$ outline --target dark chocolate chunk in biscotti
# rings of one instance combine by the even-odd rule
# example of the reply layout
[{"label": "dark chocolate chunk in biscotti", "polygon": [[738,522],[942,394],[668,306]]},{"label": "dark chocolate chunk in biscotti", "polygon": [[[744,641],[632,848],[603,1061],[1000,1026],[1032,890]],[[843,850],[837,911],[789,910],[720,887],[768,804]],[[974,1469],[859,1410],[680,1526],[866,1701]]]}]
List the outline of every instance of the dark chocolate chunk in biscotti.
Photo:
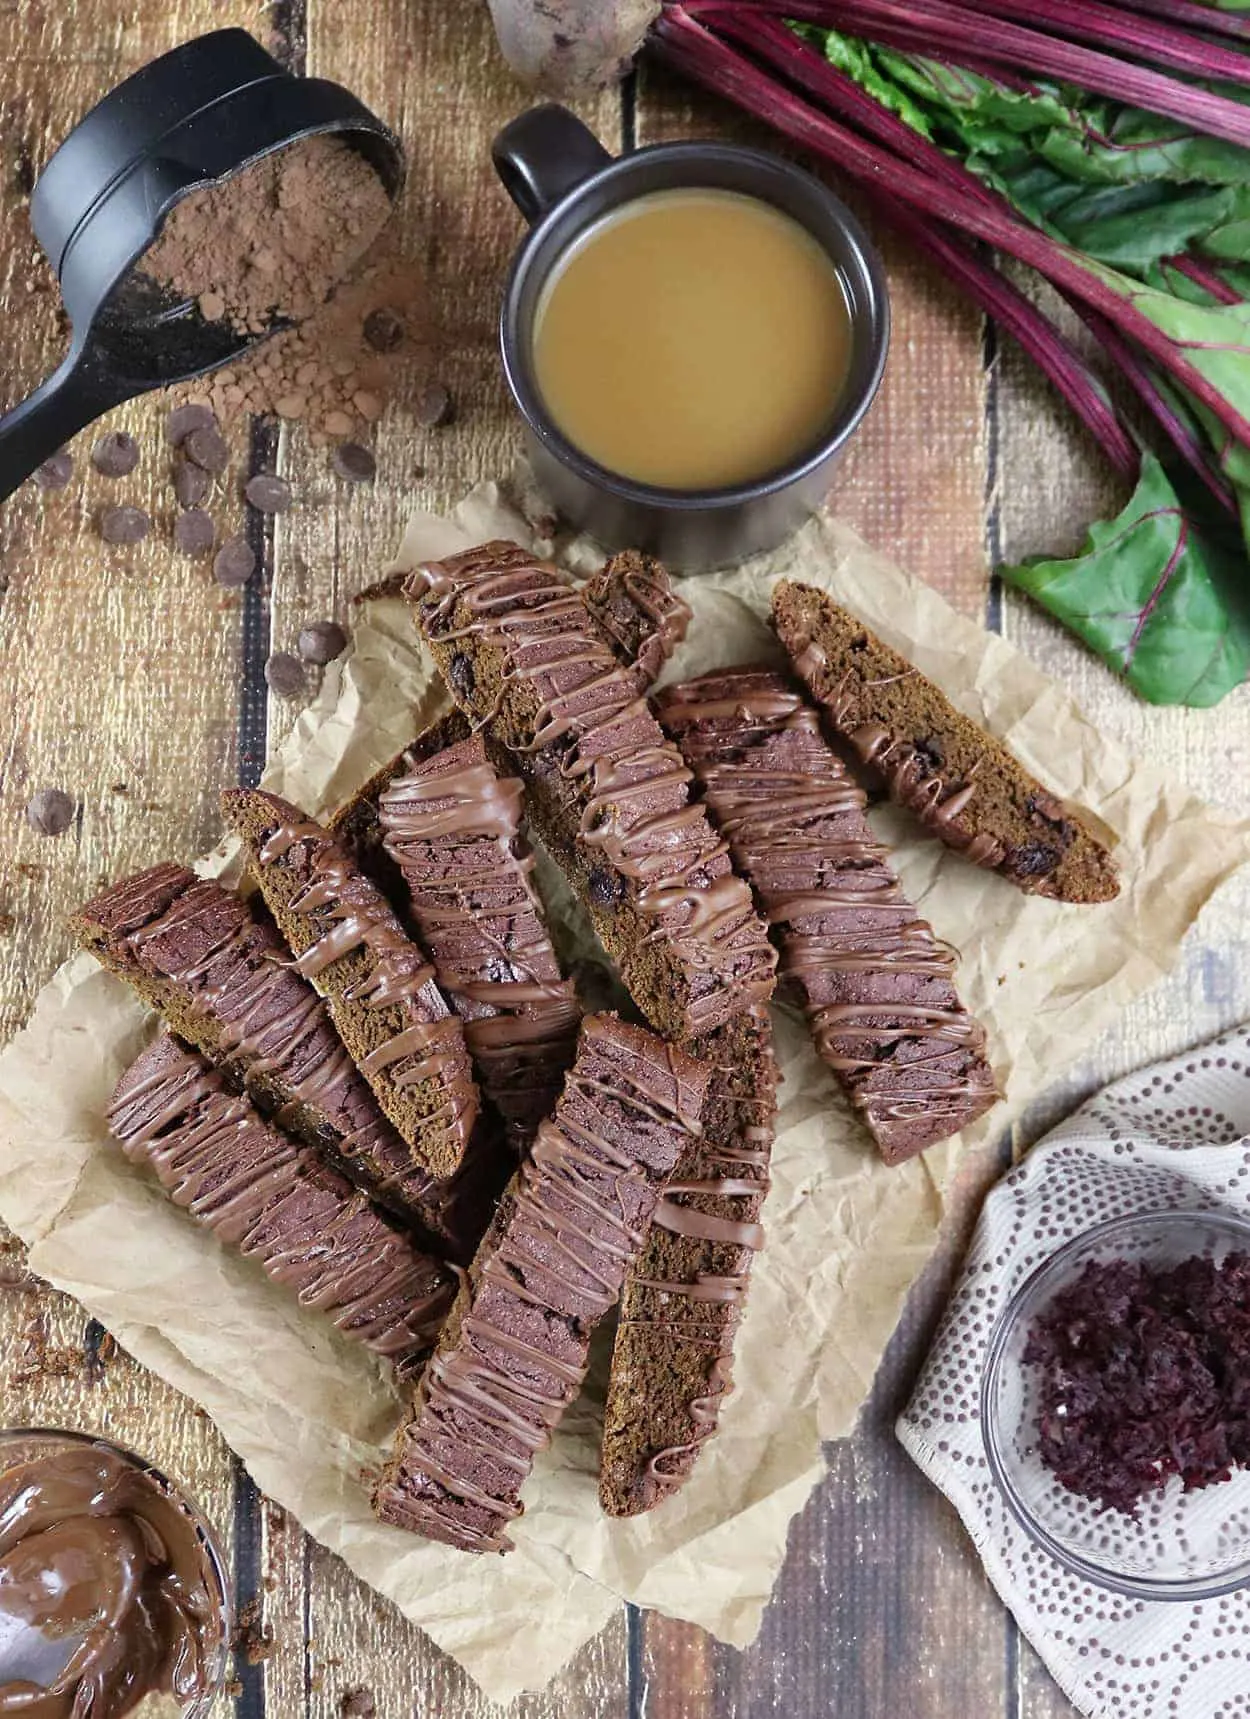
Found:
[{"label": "dark chocolate chunk in biscotti", "polygon": [[243,1256],[256,1261],[273,1281],[291,1290],[304,1306],[322,1313],[343,1332],[389,1360],[403,1377],[415,1374],[432,1347],[457,1291],[455,1274],[393,1225],[353,1186],[306,1147],[301,1148],[257,1110],[246,1095],[233,1093],[205,1058],[163,1034],[123,1073],[107,1111],[110,1130],[128,1158],[152,1171],[173,1202]]},{"label": "dark chocolate chunk in biscotti", "polygon": [[325,998],[339,1034],[389,1120],[409,1146],[415,1161],[439,1179],[450,1176],[461,1162],[478,1113],[478,1097],[461,1026],[436,984],[433,966],[401,926],[393,909],[344,844],[290,803],[262,790],[236,789],[222,794],[223,815],[229,827],[243,839],[264,899],[295,958],[295,969]]},{"label": "dark chocolate chunk in biscotti", "polygon": [[836,730],[864,763],[881,775],[892,798],[912,811],[929,830],[975,863],[1003,874],[1025,891],[1079,904],[1112,900],[1120,890],[1114,860],[1077,810],[1067,807],[1037,781],[999,740],[953,707],[940,688],[824,592],[803,584],[782,580],[773,594],[773,624],[801,679]]},{"label": "dark chocolate chunk in biscotti", "polygon": [[588,904],[595,927],[640,1010],[657,1029],[674,1037],[709,1030],[772,994],[775,958],[746,886],[733,872],[726,847],[689,794],[689,773],[599,632],[582,598],[559,571],[511,543],[492,543],[413,572],[403,583],[421,629],[461,708],[507,753],[526,786],[528,818],[539,837]]},{"label": "dark chocolate chunk in biscotti", "polygon": [[581,589],[581,595],[600,632],[607,637],[620,660],[631,670],[639,691],[647,691],[684,637],[691,619],[690,606],[674,591],[668,572],[659,560],[628,549],[615,555]]},{"label": "dark chocolate chunk in biscotti", "polygon": [[508,1551],[508,1526],[523,1512],[519,1496],[534,1459],[581,1388],[593,1329],[616,1299],[630,1262],[641,1246],[664,1182],[696,1134],[711,1068],[653,1035],[610,1016],[589,1016],[583,1024],[578,1055],[554,1114],[539,1130],[530,1157],[506,1192],[424,1374],[413,1414],[374,1493],[374,1508],[381,1519],[466,1551]]},{"label": "dark chocolate chunk in biscotti", "polygon": [[120,881],[85,905],[70,923],[81,944],[163,1014],[172,1031],[244,1085],[266,1115],[277,1115],[283,1128],[322,1153],[372,1197],[408,1221],[431,1232],[451,1252],[471,1252],[476,1239],[471,1218],[467,1237],[457,1228],[464,1190],[438,1181],[412,1161],[411,1151],[386,1119],[335,1030],[322,999],[292,967],[289,952],[274,929],[239,896],[177,864],[165,863]]},{"label": "dark chocolate chunk in biscotti", "polygon": [[816,1043],[889,1163],[897,1163],[963,1128],[987,1110],[998,1098],[981,1028],[963,1007],[953,984],[955,952],[938,940],[904,893],[865,817],[865,795],[823,737],[816,710],[769,668],[717,671],[656,695],[661,724],[675,737],[739,866],[752,883],[781,945],[781,974],[799,989]]},{"label": "dark chocolate chunk in biscotti", "polygon": [[518,779],[497,773],[488,757],[484,740],[476,733],[416,761],[381,792],[378,808],[385,849],[405,880],[409,910],[451,1003],[464,1022],[465,1037],[484,1092],[503,1116],[513,1148],[521,1156],[554,1104],[574,1055],[581,1013],[572,984],[563,978],[532,877],[533,857],[520,832],[523,787]]},{"label": "dark chocolate chunk in biscotti", "polygon": [[682,1046],[711,1069],[699,1137],[690,1140],[655,1211],[645,1245],[627,1277],[622,1295],[605,1412],[600,1484],[601,1506],[611,1516],[632,1516],[652,1508],[681,1488],[718,1424],[722,1403],[732,1388],[733,1354],[754,1255],[764,1240],[761,1219],[775,1128],[777,1075],[768,1007],[759,1004],[727,1025]]}]

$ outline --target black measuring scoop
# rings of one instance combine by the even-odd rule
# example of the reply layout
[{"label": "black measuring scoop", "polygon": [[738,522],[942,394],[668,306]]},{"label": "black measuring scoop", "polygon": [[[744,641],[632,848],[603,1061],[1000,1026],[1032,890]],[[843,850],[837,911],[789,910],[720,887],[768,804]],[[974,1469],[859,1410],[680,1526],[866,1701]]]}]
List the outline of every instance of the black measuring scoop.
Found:
[{"label": "black measuring scoop", "polygon": [[0,500],[4,499],[60,446],[103,412],[143,392],[193,377],[227,362],[287,324],[278,319],[259,336],[202,316],[195,300],[181,298],[136,268],[174,204],[196,188],[227,178],[253,162],[313,134],[336,133],[371,163],[392,200],[403,182],[402,150],[390,130],[346,89],[327,80],[298,78],[287,71],[246,32],[232,27],[193,39],[147,65],[117,87],[86,115],[52,156],[33,191],[30,212],[34,233],[56,271],[72,330],[70,349],[60,366],[24,402],[0,419]]}]

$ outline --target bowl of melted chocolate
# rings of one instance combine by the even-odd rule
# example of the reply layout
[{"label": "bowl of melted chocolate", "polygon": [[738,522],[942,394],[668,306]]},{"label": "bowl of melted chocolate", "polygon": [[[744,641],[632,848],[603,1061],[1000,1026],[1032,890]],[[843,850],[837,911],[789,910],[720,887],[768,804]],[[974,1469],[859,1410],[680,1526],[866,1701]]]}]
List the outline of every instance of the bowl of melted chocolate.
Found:
[{"label": "bowl of melted chocolate", "polygon": [[215,1533],[193,1501],[147,1461],[105,1440],[64,1431],[24,1429],[0,1432],[0,1716],[27,1715],[34,1719],[121,1719],[142,1705],[201,1719],[224,1682],[231,1629],[231,1608],[223,1558]]}]

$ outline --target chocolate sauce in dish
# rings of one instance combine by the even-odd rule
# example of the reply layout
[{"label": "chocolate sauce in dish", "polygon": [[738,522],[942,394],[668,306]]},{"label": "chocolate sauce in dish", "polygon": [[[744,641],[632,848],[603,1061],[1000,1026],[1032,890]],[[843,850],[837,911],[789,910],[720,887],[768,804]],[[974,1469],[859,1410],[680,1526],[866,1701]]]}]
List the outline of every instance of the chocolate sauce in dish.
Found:
[{"label": "chocolate sauce in dish", "polygon": [[0,1475],[0,1715],[37,1719],[121,1719],[149,1695],[165,1695],[187,1712],[199,1712],[221,1681],[228,1634],[228,1608],[217,1558],[196,1512],[161,1475],[106,1443],[64,1434],[26,1434],[18,1460]]}]

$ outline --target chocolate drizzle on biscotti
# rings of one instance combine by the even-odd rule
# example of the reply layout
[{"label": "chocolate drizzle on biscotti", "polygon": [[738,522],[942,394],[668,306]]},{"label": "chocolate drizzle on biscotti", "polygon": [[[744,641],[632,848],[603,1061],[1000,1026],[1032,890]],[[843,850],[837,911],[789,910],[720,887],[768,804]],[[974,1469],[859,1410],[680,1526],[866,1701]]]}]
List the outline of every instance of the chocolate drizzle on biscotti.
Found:
[{"label": "chocolate drizzle on biscotti", "polygon": [[407,888],[409,910],[433,958],[440,982],[464,1024],[465,1036],[486,1093],[502,1113],[514,1151],[522,1155],[554,1103],[574,1054],[581,1013],[572,984],[562,977],[532,877],[534,860],[520,833],[522,783],[495,772],[480,736],[472,736],[417,763],[379,796],[378,811],[386,852],[397,865]]},{"label": "chocolate drizzle on biscotti", "polygon": [[984,1055],[984,1032],[963,1007],[951,982],[956,959],[907,900],[864,816],[865,797],[822,736],[817,713],[769,669],[741,669],[714,673],[657,695],[660,720],[676,738],[741,869],[753,884],[782,946],[782,973],[799,987],[819,1052],[835,1071],[888,1161],[899,1161],[967,1125],[996,1101],[993,1077]]},{"label": "chocolate drizzle on biscotti", "polygon": [[809,586],[782,580],[773,594],[773,624],[800,677],[841,737],[864,764],[878,774],[894,799],[912,811],[931,832],[976,864],[1002,873],[1025,891],[1073,902],[1113,900],[1119,889],[1115,866],[1107,849],[1075,813],[1041,785],[998,740],[954,708],[938,687],[824,592]]},{"label": "chocolate drizzle on biscotti", "polygon": [[334,1029],[322,1000],[291,966],[289,954],[270,925],[257,917],[239,896],[177,864],[162,864],[115,884],[81,909],[72,926],[82,943],[163,1013],[176,1035],[240,1076],[262,1109],[288,1131],[326,1154],[371,1197],[450,1244],[445,1192],[413,1162],[408,1148],[384,1117]]},{"label": "chocolate drizzle on biscotti", "polygon": [[608,638],[619,659],[630,670],[637,691],[646,692],[678,645],[684,640],[691,618],[691,609],[675,591],[663,563],[636,551],[623,551],[611,557],[602,570],[581,588],[581,595],[597,627]]},{"label": "chocolate drizzle on biscotti", "polygon": [[775,1128],[777,1078],[768,1008],[758,1004],[734,1022],[682,1047],[712,1068],[699,1139],[690,1141],[657,1207],[644,1248],[630,1272],[623,1292],[605,1413],[600,1499],[610,1516],[630,1516],[652,1508],[682,1485],[717,1425],[723,1400],[732,1388],[733,1348],[746,1297],[753,1258],[763,1242],[760,1214],[769,1185],[768,1169]]},{"label": "chocolate drizzle on biscotti", "polygon": [[457,1291],[455,1275],[389,1224],[362,1195],[306,1148],[302,1150],[262,1117],[246,1097],[232,1094],[208,1062],[163,1034],[122,1076],[108,1110],[109,1127],[128,1158],[152,1170],[171,1199],[226,1244],[258,1262],[271,1279],[292,1289],[303,1306],[325,1313],[341,1331],[388,1359],[403,1376],[416,1371],[433,1345]]},{"label": "chocolate drizzle on biscotti", "polygon": [[415,1160],[440,1179],[451,1175],[460,1163],[477,1116],[478,1102],[462,1028],[436,985],[433,967],[404,931],[389,904],[343,846],[322,827],[280,797],[242,788],[222,795],[225,820],[245,840],[266,901],[294,955],[296,970],[326,998],[337,1030],[386,1115],[410,1147]]},{"label": "chocolate drizzle on biscotti", "polygon": [[422,1382],[416,1410],[374,1495],[375,1509],[382,1519],[472,1552],[509,1550],[508,1525],[521,1514],[520,1491],[535,1458],[581,1386],[593,1328],[617,1297],[628,1266],[640,1248],[665,1178],[695,1135],[710,1070],[653,1035],[604,1015],[584,1021],[577,1059],[553,1116],[539,1129],[531,1156],[506,1194]]},{"label": "chocolate drizzle on biscotti", "polygon": [[746,887],[733,873],[725,844],[713,834],[702,808],[689,800],[689,772],[600,636],[580,596],[556,570],[509,543],[492,543],[413,573],[405,588],[455,698],[511,754],[528,787],[530,810],[541,835],[587,899],[598,930],[640,1009],[658,1028],[678,1035],[711,1029],[772,992],[774,958]]}]

